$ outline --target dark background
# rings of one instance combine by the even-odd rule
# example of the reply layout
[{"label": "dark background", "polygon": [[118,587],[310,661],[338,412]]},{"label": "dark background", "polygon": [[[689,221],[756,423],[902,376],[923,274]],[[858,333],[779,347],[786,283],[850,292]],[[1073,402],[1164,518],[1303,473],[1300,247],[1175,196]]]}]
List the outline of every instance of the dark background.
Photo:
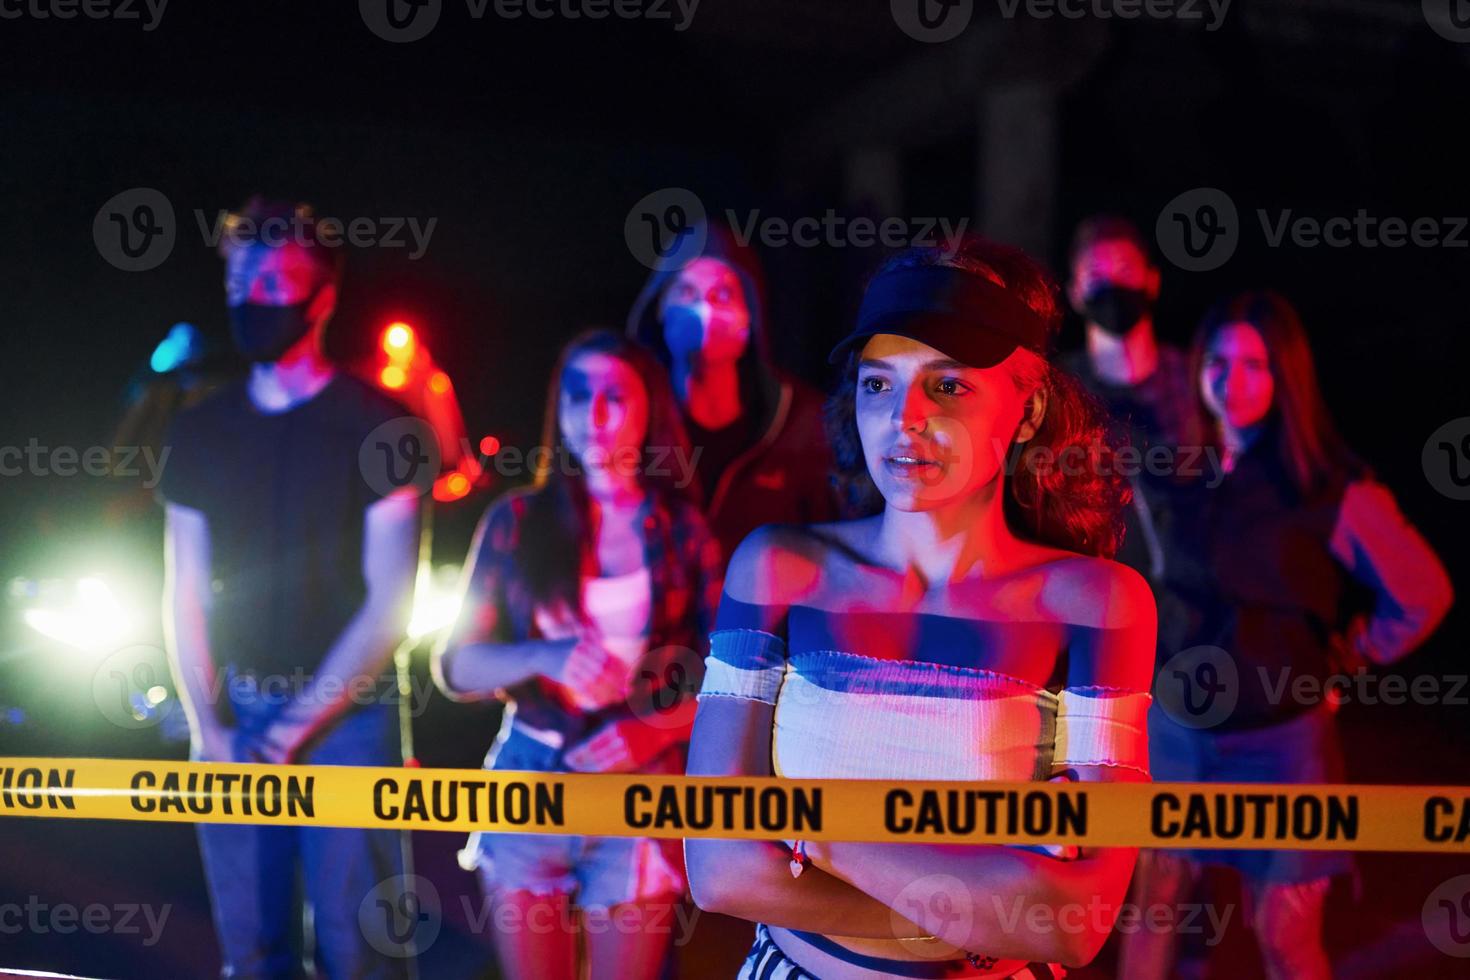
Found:
[{"label": "dark background", "polygon": [[[1191,274],[1165,263],[1159,331],[1182,345],[1208,302],[1241,285],[1277,286],[1301,308],[1336,419],[1464,584],[1465,507],[1431,488],[1419,461],[1430,432],[1466,412],[1467,248],[1268,247],[1254,212],[1447,218],[1470,214],[1460,132],[1470,114],[1470,48],[1431,31],[1417,2],[1234,2],[1217,30],[1173,20],[1005,19],[995,3],[979,3],[967,33],[944,45],[910,39],[880,0],[703,0],[686,32],[667,21],[474,20],[453,0],[428,38],[392,45],[371,34],[352,3],[173,3],[150,33],[136,21],[0,19],[0,445],[108,445],[126,385],[172,322],[186,319],[224,340],[220,261],[195,228],[195,208],[211,216],[257,190],[313,201],[322,215],[438,219],[425,256],[409,262],[406,249],[353,249],[329,343],[344,360],[364,355],[390,318],[410,318],[455,381],[471,432],[525,447],[533,442],[557,345],[585,324],[620,324],[646,273],[624,243],[624,220],[637,200],[666,186],[693,189],[711,212],[944,216],[1025,246],[1059,269],[1074,221],[1099,209],[1127,213],[1150,235],[1163,205],[1189,188],[1216,186],[1231,195],[1244,221],[1239,250],[1221,269]],[[124,936],[0,935],[0,964],[111,976],[208,975],[214,955],[192,836],[186,828],[37,822],[0,827],[0,903],[37,893],[53,902],[150,901],[177,905],[161,947],[144,951]],[[0,576],[72,575],[92,561],[135,578],[139,595],[156,600],[162,520],[146,506],[118,506],[111,480],[0,476]],[[0,654],[0,710],[0,754],[183,756],[156,731],[118,734],[90,706],[88,666],[35,642],[8,608]],[[1365,897],[1335,895],[1332,944],[1345,975],[1390,975],[1409,962],[1430,973],[1462,965],[1432,950],[1416,923],[1424,896],[1465,861],[1367,856]],[[824,385],[823,352],[844,329],[878,249],[765,249],[779,358]],[[1354,781],[1464,783],[1467,772],[1465,707],[1352,707],[1343,713]],[[131,187],[156,187],[174,204],[179,238],[168,260],[151,272],[120,272],[98,254],[91,222],[104,201]],[[423,717],[419,755],[429,764],[473,765],[489,740],[493,718],[436,706]],[[1395,670],[1444,676],[1465,673],[1465,617],[1458,609],[1429,645]],[[472,523],[497,487],[439,511],[435,562],[459,561]],[[420,842],[425,869],[445,869],[448,841]],[[466,938],[440,946],[445,963],[473,947]],[[1235,937],[1249,975],[1249,937]]]}]

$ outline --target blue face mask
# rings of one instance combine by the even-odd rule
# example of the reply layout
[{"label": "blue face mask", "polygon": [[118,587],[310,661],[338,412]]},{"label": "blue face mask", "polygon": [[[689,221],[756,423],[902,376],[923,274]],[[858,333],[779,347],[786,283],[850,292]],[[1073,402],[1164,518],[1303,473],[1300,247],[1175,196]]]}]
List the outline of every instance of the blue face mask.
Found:
[{"label": "blue face mask", "polygon": [[670,352],[676,358],[687,357],[701,350],[704,342],[705,325],[703,317],[693,308],[686,306],[669,306],[663,313],[663,325],[664,341]]},{"label": "blue face mask", "polygon": [[283,306],[264,305],[247,302],[228,308],[232,338],[238,351],[251,362],[264,363],[277,361],[311,329],[311,323],[306,316],[309,301]]}]

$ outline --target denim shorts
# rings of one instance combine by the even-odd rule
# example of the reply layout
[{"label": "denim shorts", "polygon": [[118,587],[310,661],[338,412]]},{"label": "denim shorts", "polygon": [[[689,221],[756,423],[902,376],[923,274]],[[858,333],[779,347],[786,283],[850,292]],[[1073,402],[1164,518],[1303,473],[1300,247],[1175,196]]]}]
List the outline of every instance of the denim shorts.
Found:
[{"label": "denim shorts", "polygon": [[[1148,718],[1151,771],[1155,782],[1250,783],[1342,783],[1343,762],[1334,713],[1323,706],[1282,723],[1257,729],[1216,733],[1179,726],[1156,702]],[[1330,851],[1182,849],[1169,852],[1203,863],[1231,866],[1253,885],[1303,883],[1352,871],[1351,853]]]},{"label": "denim shorts", "polygon": [[[487,894],[509,891],[526,891],[539,896],[566,894],[580,907],[610,907],[628,903],[682,898],[686,885],[680,842],[642,838],[500,833],[480,833],[473,835],[461,859],[464,865],[477,868]],[[493,752],[489,769],[546,772],[567,771],[561,760],[562,751],[536,740],[513,721]]]}]

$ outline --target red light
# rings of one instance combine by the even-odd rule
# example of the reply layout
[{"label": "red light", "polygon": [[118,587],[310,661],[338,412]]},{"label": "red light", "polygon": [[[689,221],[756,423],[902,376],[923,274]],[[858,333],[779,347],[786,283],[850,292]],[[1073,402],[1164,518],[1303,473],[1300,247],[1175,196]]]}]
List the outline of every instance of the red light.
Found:
[{"label": "red light", "polygon": [[459,498],[464,496],[470,491],[470,480],[464,475],[459,473],[455,473],[450,475],[446,483],[446,488],[453,498]]},{"label": "red light", "polygon": [[403,369],[395,365],[389,365],[380,371],[380,380],[383,386],[392,389],[399,389],[405,385],[407,377]]},{"label": "red light", "polygon": [[479,445],[480,453],[487,457],[493,456],[497,454],[500,448],[500,441],[492,435],[486,435],[480,440]]},{"label": "red light", "polygon": [[382,342],[383,349],[391,354],[407,352],[414,342],[414,333],[412,328],[406,323],[399,321],[389,325],[384,332]]},{"label": "red light", "polygon": [[447,374],[442,371],[437,371],[429,378],[429,385],[430,389],[433,393],[441,395],[449,391],[451,387],[451,383]]}]

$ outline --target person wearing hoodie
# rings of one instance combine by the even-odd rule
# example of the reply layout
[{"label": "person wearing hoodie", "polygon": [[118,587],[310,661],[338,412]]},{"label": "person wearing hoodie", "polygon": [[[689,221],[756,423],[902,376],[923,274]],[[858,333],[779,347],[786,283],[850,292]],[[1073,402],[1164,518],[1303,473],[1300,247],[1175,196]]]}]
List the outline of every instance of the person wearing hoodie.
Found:
[{"label": "person wearing hoodie", "polygon": [[706,517],[726,560],[749,533],[764,524],[826,521],[838,516],[837,498],[831,482],[832,459],[822,420],[822,396],[815,389],[775,368],[770,358],[762,273],[756,255],[720,224],[702,226],[703,248],[680,267],[654,272],[638,296],[628,319],[627,334],[652,349],[668,369],[693,447],[692,466],[704,495]]},{"label": "person wearing hoodie", "polygon": [[[1116,215],[1097,215],[1084,220],[1076,229],[1070,251],[1067,295],[1073,310],[1085,319],[1085,347],[1062,354],[1061,364],[1097,396],[1125,429],[1132,447],[1143,454],[1158,446],[1172,451],[1181,448],[1181,429],[1191,410],[1191,392],[1183,351],[1157,340],[1152,309],[1159,295],[1160,274],[1143,237],[1132,222]],[[1129,477],[1134,489],[1133,502],[1125,513],[1125,538],[1116,559],[1144,574],[1157,587],[1165,576],[1165,553],[1161,544],[1167,522],[1163,474],[1141,469]],[[1218,470],[1217,458],[1180,454],[1180,464]],[[1207,475],[1216,482],[1221,474],[1208,471]]]}]

